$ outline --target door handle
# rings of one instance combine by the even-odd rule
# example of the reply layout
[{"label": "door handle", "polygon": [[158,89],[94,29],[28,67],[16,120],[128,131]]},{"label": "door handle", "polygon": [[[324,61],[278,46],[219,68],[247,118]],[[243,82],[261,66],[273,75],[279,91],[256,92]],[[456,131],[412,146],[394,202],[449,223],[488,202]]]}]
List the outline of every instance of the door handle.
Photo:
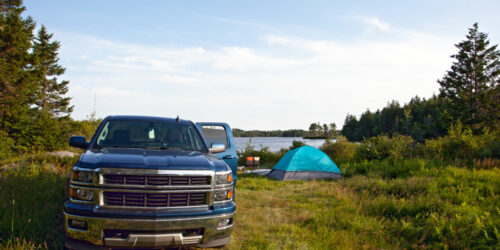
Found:
[{"label": "door handle", "polygon": [[222,158],[225,159],[229,159],[227,160],[231,159],[234,159],[236,157],[232,155],[226,155]]}]

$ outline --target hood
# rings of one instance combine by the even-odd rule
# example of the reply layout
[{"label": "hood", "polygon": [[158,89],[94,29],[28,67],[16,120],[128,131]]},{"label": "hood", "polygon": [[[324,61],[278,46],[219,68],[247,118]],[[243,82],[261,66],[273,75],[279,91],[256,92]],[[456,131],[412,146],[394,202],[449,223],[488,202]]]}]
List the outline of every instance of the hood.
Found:
[{"label": "hood", "polygon": [[102,149],[88,149],[80,158],[79,163],[80,167],[89,168],[97,168],[101,167],[112,168],[125,168],[148,169],[183,170],[208,170],[223,171],[228,168],[224,161],[212,155],[194,151],[166,150],[156,150],[129,148],[104,148]]}]

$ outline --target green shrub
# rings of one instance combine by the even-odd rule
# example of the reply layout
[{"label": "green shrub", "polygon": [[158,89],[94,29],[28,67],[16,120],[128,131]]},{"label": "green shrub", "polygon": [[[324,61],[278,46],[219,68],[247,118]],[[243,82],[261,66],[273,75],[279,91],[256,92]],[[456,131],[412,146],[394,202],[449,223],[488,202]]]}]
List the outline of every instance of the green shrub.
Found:
[{"label": "green shrub", "polygon": [[480,147],[476,153],[476,156],[482,158],[500,158],[500,130],[498,130],[491,132],[489,130],[485,130],[481,136],[480,135],[480,139],[482,142],[482,147]]},{"label": "green shrub", "polygon": [[401,160],[407,158],[411,158],[415,156],[416,152],[416,144],[411,137],[397,134],[390,137],[386,135],[381,135],[374,137],[372,137],[367,140],[365,139],[359,146],[356,152],[355,156],[357,160],[382,160],[387,159],[395,161]]},{"label": "green shrub", "polygon": [[293,140],[292,144],[293,145],[289,147],[290,150],[294,150],[295,149],[306,145],[305,143],[301,141]]},{"label": "green shrub", "polygon": [[472,130],[463,127],[461,123],[455,125],[451,125],[447,135],[433,140],[429,141],[424,148],[424,152],[426,153],[426,156],[437,157],[441,159],[470,158],[474,157],[474,152],[477,151],[480,146],[479,140],[472,135]]},{"label": "green shrub", "polygon": [[344,136],[339,136],[335,142],[328,140],[319,148],[324,152],[333,160],[337,163],[346,162],[353,160],[358,146],[356,143],[352,143],[347,140]]},{"label": "green shrub", "polygon": [[466,159],[470,160],[474,158],[500,158],[500,132],[498,131],[491,132],[485,129],[481,135],[474,135],[471,129],[462,127],[464,126],[460,122],[450,127],[447,135],[436,139],[427,140],[423,148],[424,158],[433,158],[450,160],[461,159]]},{"label": "green shrub", "polygon": [[90,140],[93,135],[102,121],[102,119],[98,119],[94,114],[89,115],[86,120],[79,121],[75,121],[73,122],[74,126],[73,133],[74,134],[85,136],[87,140]]}]

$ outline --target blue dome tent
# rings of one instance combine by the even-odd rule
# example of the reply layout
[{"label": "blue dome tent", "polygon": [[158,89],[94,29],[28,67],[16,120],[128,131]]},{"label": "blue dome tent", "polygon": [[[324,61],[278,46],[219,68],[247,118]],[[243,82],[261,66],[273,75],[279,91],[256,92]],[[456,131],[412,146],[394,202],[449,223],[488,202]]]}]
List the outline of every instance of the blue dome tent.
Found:
[{"label": "blue dome tent", "polygon": [[342,177],[342,173],[333,161],[325,153],[320,150],[310,146],[303,146],[286,153],[268,175],[268,177],[279,180],[301,180],[324,179],[336,179]]}]

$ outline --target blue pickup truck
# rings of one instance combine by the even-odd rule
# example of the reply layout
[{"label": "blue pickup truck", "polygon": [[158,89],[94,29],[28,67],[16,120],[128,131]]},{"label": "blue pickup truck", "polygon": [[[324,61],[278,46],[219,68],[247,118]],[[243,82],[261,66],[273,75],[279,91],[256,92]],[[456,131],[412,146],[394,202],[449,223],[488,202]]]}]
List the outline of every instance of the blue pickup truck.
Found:
[{"label": "blue pickup truck", "polygon": [[82,136],[72,136],[68,144],[85,150],[70,172],[68,179],[68,198],[64,205],[65,238],[65,247],[71,249],[106,248],[160,248],[175,246],[217,247],[229,244],[236,208],[234,201],[235,194],[237,158],[234,140],[229,126],[224,123],[195,123],[186,120],[166,118],[137,116],[110,116],[104,119],[89,142]]}]

